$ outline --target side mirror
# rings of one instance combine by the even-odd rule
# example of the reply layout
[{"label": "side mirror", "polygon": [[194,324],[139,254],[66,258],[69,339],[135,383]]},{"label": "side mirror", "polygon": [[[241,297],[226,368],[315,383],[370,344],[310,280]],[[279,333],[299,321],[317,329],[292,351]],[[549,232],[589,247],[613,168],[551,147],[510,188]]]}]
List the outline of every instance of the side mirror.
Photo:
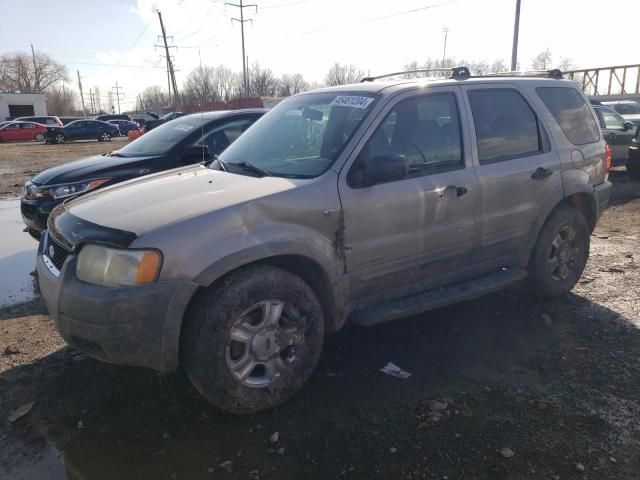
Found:
[{"label": "side mirror", "polygon": [[624,123],[623,130],[626,131],[636,128],[636,126],[633,122],[629,121],[625,121]]},{"label": "side mirror", "polygon": [[366,160],[364,167],[364,186],[371,186],[377,184],[395,181],[402,180],[408,177],[408,163],[405,156],[401,155],[387,155],[372,157]]},{"label": "side mirror", "polygon": [[182,152],[180,156],[180,160],[184,163],[194,163],[200,161],[207,161],[211,159],[211,158],[208,146],[204,145],[193,145],[185,148]]}]

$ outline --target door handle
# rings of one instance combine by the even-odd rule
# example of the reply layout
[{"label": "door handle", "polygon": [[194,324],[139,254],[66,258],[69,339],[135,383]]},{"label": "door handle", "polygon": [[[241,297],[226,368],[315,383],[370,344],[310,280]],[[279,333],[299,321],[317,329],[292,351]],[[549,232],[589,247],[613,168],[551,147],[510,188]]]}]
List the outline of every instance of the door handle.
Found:
[{"label": "door handle", "polygon": [[542,180],[552,175],[554,171],[539,166],[531,176],[532,179],[537,180]]},{"label": "door handle", "polygon": [[446,195],[448,191],[455,191],[458,198],[468,193],[468,189],[466,187],[462,186],[459,187],[454,185],[447,185],[449,186],[437,190],[440,198],[444,198]]}]

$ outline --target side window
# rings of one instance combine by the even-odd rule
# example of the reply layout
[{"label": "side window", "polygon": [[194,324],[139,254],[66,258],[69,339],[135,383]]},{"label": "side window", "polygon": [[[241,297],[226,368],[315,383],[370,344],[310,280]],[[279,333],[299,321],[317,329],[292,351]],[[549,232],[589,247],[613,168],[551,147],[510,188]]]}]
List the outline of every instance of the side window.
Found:
[{"label": "side window", "polygon": [[[357,187],[365,176],[369,164],[388,161],[397,164],[399,160],[406,163],[408,178],[434,174],[464,168],[459,111],[454,93],[436,93],[401,101],[390,111],[363,148],[350,170],[347,179],[350,186]],[[386,183],[383,177],[374,183]],[[388,181],[398,180],[396,176]]]},{"label": "side window", "polygon": [[193,145],[206,145],[208,148],[211,155],[216,155],[221,153],[243,133],[248,128],[255,122],[255,119],[240,119],[224,124],[207,133],[197,141]]},{"label": "side window", "polygon": [[604,126],[605,129],[624,130],[624,120],[621,116],[614,112],[606,109],[600,109],[599,111],[601,114]]},{"label": "side window", "polygon": [[535,154],[543,150],[538,120],[532,109],[520,94],[513,90],[477,90],[468,92],[476,132],[479,160],[481,164],[492,163]]},{"label": "side window", "polygon": [[6,130],[16,130],[20,128],[20,124],[14,123],[15,124],[11,124],[6,127]]},{"label": "side window", "polygon": [[557,122],[569,140],[575,145],[582,145],[599,141],[600,137],[599,130],[592,113],[582,95],[573,88],[565,87],[540,87],[535,89],[538,95]]},{"label": "side window", "polygon": [[22,124],[21,128],[22,127],[24,129],[31,129],[35,128],[35,125],[31,123],[25,123],[27,124]]}]

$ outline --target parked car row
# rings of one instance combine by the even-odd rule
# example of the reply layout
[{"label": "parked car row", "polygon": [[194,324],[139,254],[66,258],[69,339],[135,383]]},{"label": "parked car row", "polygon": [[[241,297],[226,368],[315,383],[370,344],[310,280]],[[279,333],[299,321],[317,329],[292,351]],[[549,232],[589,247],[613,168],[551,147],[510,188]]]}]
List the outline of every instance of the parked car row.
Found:
[{"label": "parked car row", "polygon": [[[25,184],[21,201],[21,212],[29,233],[35,238],[39,238],[42,231],[46,228],[48,216],[53,209],[65,200],[133,178],[211,159],[219,154],[264,113],[263,109],[212,112],[185,116],[175,122],[163,125],[132,142],[117,151],[55,166],[40,173]],[[51,130],[49,139],[57,143],[66,141],[70,137],[78,140],[80,135],[87,135],[92,138],[109,133],[105,130],[99,130],[111,124],[97,121],[83,121],[93,125],[86,127],[69,124],[66,128]]]},{"label": "parked car row", "polygon": [[[341,329],[347,322],[370,326],[493,292],[529,276],[533,289],[546,298],[563,297],[578,283],[588,258],[590,235],[609,202],[611,153],[598,126],[598,117],[574,82],[558,79],[559,72],[549,72],[550,78],[503,77],[473,78],[465,67],[453,69],[450,78],[432,81],[373,81],[306,92],[286,99],[249,127],[263,112],[191,115],[160,125],[115,153],[46,170],[25,186],[22,205],[24,219],[34,230],[42,203],[71,199],[53,209],[41,238],[36,263],[41,295],[64,340],[99,360],[172,372],[181,364],[195,388],[214,405],[235,413],[252,413],[278,405],[299,390],[313,372],[322,350],[325,334]],[[116,170],[143,177],[113,185]]]}]

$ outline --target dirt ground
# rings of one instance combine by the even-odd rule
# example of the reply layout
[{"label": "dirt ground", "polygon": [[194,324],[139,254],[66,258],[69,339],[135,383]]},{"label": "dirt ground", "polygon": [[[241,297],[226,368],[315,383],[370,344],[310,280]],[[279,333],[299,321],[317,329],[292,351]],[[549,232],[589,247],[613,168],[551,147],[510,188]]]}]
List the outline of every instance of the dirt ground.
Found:
[{"label": "dirt ground", "polygon": [[6,143],[0,144],[0,198],[20,196],[20,190],[25,182],[41,171],[53,166],[94,155],[98,155],[122,148],[128,140],[125,136],[105,143],[94,141],[87,141],[71,142],[60,145],[47,145],[43,143],[30,142],[18,143]]},{"label": "dirt ground", "polygon": [[[389,479],[640,479],[640,183],[631,183],[623,171],[612,172],[614,200],[593,234],[590,262],[575,292],[557,302],[537,300],[524,284],[484,298],[368,329],[351,326],[328,338],[316,373],[298,395],[273,411],[241,417],[225,414],[208,405],[193,389],[182,372],[163,376],[147,370],[106,365],[63,345],[39,300],[0,311],[0,478],[33,479]],[[406,380],[390,377],[379,371],[389,360],[413,374]],[[35,401],[30,411],[14,422],[8,421],[11,411]],[[269,440],[278,431],[278,441]]]}]

